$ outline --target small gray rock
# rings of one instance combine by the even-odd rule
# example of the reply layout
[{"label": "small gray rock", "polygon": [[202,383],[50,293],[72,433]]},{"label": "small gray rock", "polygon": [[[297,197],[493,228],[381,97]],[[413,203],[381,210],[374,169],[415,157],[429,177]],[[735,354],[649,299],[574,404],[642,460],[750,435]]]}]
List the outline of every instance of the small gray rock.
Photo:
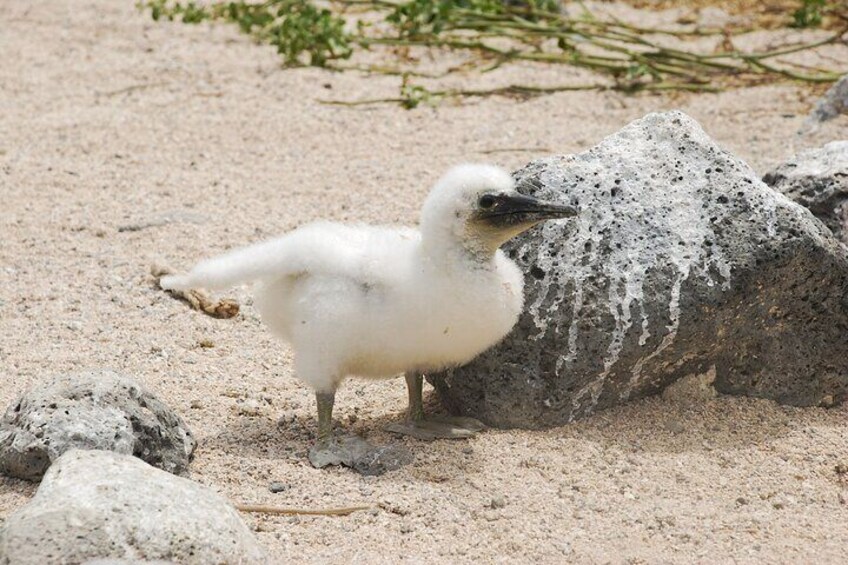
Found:
[{"label": "small gray rock", "polygon": [[280,482],[275,481],[270,483],[268,488],[271,493],[278,493],[283,492],[290,489],[290,485]]},{"label": "small gray rock", "polygon": [[39,480],[52,462],[71,449],[97,449],[135,456],[168,472],[181,474],[186,472],[196,445],[194,437],[181,418],[155,396],[132,379],[107,370],[95,370],[59,376],[42,385],[38,385],[11,404],[0,422],[0,471],[11,476],[28,480]]},{"label": "small gray rock", "polygon": [[502,496],[498,495],[491,498],[489,505],[490,509],[500,509],[506,507],[506,499]]},{"label": "small gray rock", "polygon": [[0,532],[0,565],[42,565],[48,563],[83,563],[90,560],[103,560],[107,563],[135,563],[158,560],[186,564],[227,563],[269,563],[268,556],[227,500],[204,486],[159,470],[136,458],[104,451],[72,450],[60,457],[48,470],[32,501],[9,518]]},{"label": "small gray rock", "polygon": [[819,124],[833,119],[843,114],[848,114],[848,73],[839,79],[825,94],[816,104],[814,108],[804,123],[801,129],[802,133],[814,130]]},{"label": "small gray rock", "polygon": [[720,148],[691,118],[680,112],[649,114],[582,154],[538,160],[514,174],[520,191],[543,199],[579,207],[579,217],[563,222],[547,222],[503,247],[525,272],[525,310],[509,336],[466,366],[428,376],[451,411],[478,418],[491,426],[536,428],[563,424],[605,408],[657,393],[684,376],[717,370],[713,386],[719,392],[768,398],[798,406],[838,404],[848,396],[848,249],[808,210],[766,186],[744,162]]},{"label": "small gray rock", "polygon": [[[817,217],[824,222],[840,240],[848,245],[848,141],[834,141],[823,147],[802,152],[765,175],[762,181],[810,210]],[[845,86],[848,90],[848,80]]]}]

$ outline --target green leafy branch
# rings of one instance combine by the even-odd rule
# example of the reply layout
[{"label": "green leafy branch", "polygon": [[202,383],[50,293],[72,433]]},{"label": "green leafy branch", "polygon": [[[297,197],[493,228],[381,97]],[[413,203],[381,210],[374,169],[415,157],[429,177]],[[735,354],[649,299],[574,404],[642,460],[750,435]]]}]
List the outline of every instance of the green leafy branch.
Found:
[{"label": "green leafy branch", "polygon": [[274,45],[288,66],[307,65],[323,67],[331,60],[348,58],[352,54],[351,37],[345,30],[345,20],[328,9],[317,7],[308,0],[275,0],[254,4],[241,1],[221,2],[203,5],[190,1],[185,3],[166,0],[150,0],[140,3],[141,8],[149,8],[153,19],[179,20],[185,23],[197,23],[207,20],[221,20],[237,24],[242,32],[253,35],[258,41]]},{"label": "green leafy branch", "polygon": [[[728,32],[682,28],[671,30],[641,28],[613,19],[599,19],[586,9],[574,17],[561,11],[557,0],[331,0],[331,8],[319,8],[308,0],[269,0],[254,5],[240,0],[199,5],[192,1],[149,0],[140,6],[149,9],[153,18],[196,23],[210,19],[236,23],[242,31],[277,47],[286,65],[308,65],[401,75],[400,97],[361,101],[352,104],[391,102],[409,108],[451,97],[507,96],[526,97],[565,90],[610,89],[627,91],[650,90],[714,91],[724,86],[786,80],[820,83],[835,81],[846,70],[806,69],[778,59],[790,54],[836,43],[846,44],[847,27],[819,41],[789,45],[763,52],[747,53],[736,49]],[[463,52],[478,65],[488,65],[487,71],[511,61],[528,61],[584,67],[610,79],[596,84],[551,86],[512,85],[487,90],[477,89],[432,90],[411,82],[411,77],[427,78],[416,70],[413,61],[396,50],[437,48]],[[723,32],[722,49],[711,54],[670,47],[658,38],[671,35],[678,39]],[[340,64],[353,54],[355,45],[368,50],[383,47],[394,50],[397,67]],[[827,0],[803,0],[804,16],[794,15],[803,25],[815,25]],[[370,17],[346,26],[345,12],[353,10]],[[375,15],[382,17],[381,23],[374,25]]]}]

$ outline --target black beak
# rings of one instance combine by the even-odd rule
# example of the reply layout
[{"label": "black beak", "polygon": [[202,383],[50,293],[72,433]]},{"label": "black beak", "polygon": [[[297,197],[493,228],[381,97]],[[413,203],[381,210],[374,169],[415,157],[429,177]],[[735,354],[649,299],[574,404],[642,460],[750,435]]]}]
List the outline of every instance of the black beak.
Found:
[{"label": "black beak", "polygon": [[481,217],[493,223],[502,224],[517,224],[534,223],[552,219],[558,219],[576,216],[578,212],[574,207],[566,205],[545,202],[532,197],[519,194],[493,196],[493,203],[489,208],[481,210]]}]

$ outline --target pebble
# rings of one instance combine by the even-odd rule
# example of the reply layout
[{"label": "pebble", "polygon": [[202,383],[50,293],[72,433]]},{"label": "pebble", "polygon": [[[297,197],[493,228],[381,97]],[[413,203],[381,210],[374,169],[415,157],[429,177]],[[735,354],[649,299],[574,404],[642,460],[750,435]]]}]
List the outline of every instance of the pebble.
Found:
[{"label": "pebble", "polygon": [[270,492],[275,493],[283,492],[292,488],[288,484],[280,482],[275,481],[270,483],[268,487]]},{"label": "pebble", "polygon": [[493,497],[489,503],[489,507],[493,509],[498,509],[506,507],[506,502],[503,496],[498,495]]},{"label": "pebble", "polygon": [[260,416],[262,411],[258,401],[249,397],[236,405],[236,411],[239,415],[251,417]]}]

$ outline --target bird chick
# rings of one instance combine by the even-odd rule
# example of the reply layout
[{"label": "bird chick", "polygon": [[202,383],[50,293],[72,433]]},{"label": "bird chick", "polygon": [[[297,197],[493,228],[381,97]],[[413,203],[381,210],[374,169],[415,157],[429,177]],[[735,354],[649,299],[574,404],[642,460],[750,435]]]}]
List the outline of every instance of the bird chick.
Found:
[{"label": "bird chick", "polygon": [[418,229],[315,222],[278,237],[199,263],[188,275],[163,277],[161,287],[174,290],[198,288],[223,289],[244,282],[257,282],[254,305],[269,328],[294,348],[296,375],[316,392],[318,415],[318,439],[309,456],[315,466],[337,462],[338,443],[332,434],[332,414],[335,392],[348,375],[380,380],[404,373],[410,401],[405,421],[389,426],[391,431],[424,439],[467,437],[483,425],[471,418],[432,420],[425,417],[422,402],[423,374],[465,364],[503,338],[515,324],[523,308],[523,276],[516,264],[499,249],[503,243],[544,220],[572,217],[578,212],[570,206],[543,202],[517,192],[510,174],[488,165],[463,165],[453,168],[438,181],[423,204]]}]

